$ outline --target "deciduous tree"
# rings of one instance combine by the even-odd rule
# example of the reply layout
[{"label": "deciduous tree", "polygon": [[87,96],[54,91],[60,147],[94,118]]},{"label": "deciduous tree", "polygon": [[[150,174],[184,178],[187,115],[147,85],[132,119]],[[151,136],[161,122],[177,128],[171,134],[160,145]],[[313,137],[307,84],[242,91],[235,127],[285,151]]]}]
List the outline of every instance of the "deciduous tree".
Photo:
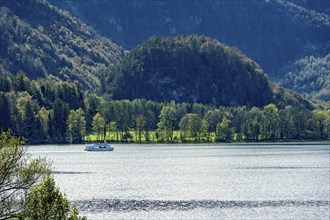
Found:
[{"label": "deciduous tree", "polygon": [[21,145],[25,142],[20,138],[14,137],[8,132],[2,132],[0,135],[0,219],[8,219],[18,217],[22,209],[22,205],[26,198],[27,193],[29,193],[33,187],[46,172],[48,172],[49,168],[48,164],[45,159],[37,158],[39,159],[29,159],[25,149]]}]

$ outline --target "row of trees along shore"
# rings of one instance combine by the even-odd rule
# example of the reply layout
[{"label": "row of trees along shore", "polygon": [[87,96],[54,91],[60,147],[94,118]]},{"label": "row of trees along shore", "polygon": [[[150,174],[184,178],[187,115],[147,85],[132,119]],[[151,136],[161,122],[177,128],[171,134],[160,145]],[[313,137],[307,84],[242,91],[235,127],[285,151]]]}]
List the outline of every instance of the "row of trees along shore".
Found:
[{"label": "row of trees along shore", "polygon": [[275,104],[269,104],[262,108],[254,107],[219,107],[194,103],[162,103],[140,99],[132,100],[120,100],[108,101],[93,94],[85,95],[74,83],[60,82],[51,82],[47,80],[30,80],[23,74],[19,74],[15,77],[0,77],[0,130],[10,130],[15,134],[26,138],[28,144],[53,143],[80,143],[92,138],[101,140],[106,139],[113,141],[156,142],[198,142],[231,141],[247,141],[326,140],[330,138],[330,108],[326,107],[311,110],[289,106],[279,110]]}]

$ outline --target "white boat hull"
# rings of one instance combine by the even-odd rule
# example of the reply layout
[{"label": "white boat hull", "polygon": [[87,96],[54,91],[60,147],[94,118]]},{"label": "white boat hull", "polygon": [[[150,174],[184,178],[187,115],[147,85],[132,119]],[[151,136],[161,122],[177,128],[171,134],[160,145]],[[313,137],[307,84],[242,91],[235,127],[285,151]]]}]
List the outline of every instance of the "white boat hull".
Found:
[{"label": "white boat hull", "polygon": [[114,148],[91,148],[93,149],[87,148],[89,149],[83,149],[86,151],[113,151]]},{"label": "white boat hull", "polygon": [[109,145],[111,144],[103,143],[97,143],[99,144],[94,144],[86,146],[84,150],[87,151],[113,151],[114,148]]}]

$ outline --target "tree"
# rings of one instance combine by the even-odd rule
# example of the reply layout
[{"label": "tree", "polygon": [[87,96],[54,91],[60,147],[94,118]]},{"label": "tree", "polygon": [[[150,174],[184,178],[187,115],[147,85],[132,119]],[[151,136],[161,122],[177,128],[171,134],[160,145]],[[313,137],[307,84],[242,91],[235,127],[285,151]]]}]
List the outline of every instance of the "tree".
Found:
[{"label": "tree", "polygon": [[26,198],[27,193],[29,193],[32,188],[49,169],[49,167],[45,159],[30,159],[23,147],[20,146],[25,142],[20,138],[14,137],[8,132],[2,132],[0,135],[0,219],[5,219],[17,217],[22,209],[22,205]]},{"label": "tree", "polygon": [[207,129],[208,133],[207,136],[207,140],[210,141],[211,135],[212,132],[216,132],[216,128],[218,123],[221,119],[222,116],[220,110],[218,109],[213,109],[215,110],[210,110],[205,114],[204,118],[207,122]]},{"label": "tree", "polygon": [[69,204],[65,197],[60,191],[58,187],[56,187],[55,182],[53,178],[50,174],[46,174],[41,183],[34,188],[28,195],[26,200],[24,204],[24,209],[22,215],[24,219],[46,219],[63,220],[67,214],[69,210]]},{"label": "tree", "polygon": [[163,107],[159,116],[160,122],[159,120],[158,126],[159,130],[162,134],[164,140],[167,141],[173,141],[173,133],[177,119],[177,113],[175,108],[171,105],[167,105]]},{"label": "tree", "polygon": [[38,113],[38,117],[40,121],[42,128],[44,134],[47,135],[49,131],[49,124],[48,124],[49,122],[50,110],[46,110],[43,106],[39,111]]},{"label": "tree", "polygon": [[230,126],[231,121],[229,119],[225,118],[220,122],[218,123],[216,132],[217,140],[222,141],[226,141],[231,140],[231,137],[233,133],[232,128]]},{"label": "tree", "polygon": [[325,111],[321,110],[314,110],[313,113],[313,120],[317,125],[318,130],[317,133],[317,137],[321,139],[325,139],[327,135],[327,122],[329,121],[329,117],[330,117]]},{"label": "tree", "polygon": [[243,133],[246,140],[251,140],[258,141],[260,133],[260,125],[261,121],[262,113],[260,109],[256,107],[253,107],[247,114],[246,120],[245,121],[242,126],[243,128]]},{"label": "tree", "polygon": [[293,118],[293,116],[295,112],[294,108],[291,106],[286,106],[285,109],[281,110],[280,111],[280,139],[284,140],[285,139],[293,139],[295,132],[295,128]]},{"label": "tree", "polygon": [[84,111],[80,108],[75,111],[76,110],[71,110],[69,114],[67,122],[68,128],[68,141],[71,143],[81,143],[86,133],[86,121],[84,115]]},{"label": "tree", "polygon": [[232,127],[234,128],[236,135],[237,133],[236,139],[240,140],[242,137],[242,131],[243,125],[246,119],[247,111],[245,106],[241,107],[238,107],[233,110],[234,112],[234,116],[231,121],[232,123]]},{"label": "tree", "polygon": [[204,119],[201,120],[201,125],[200,129],[199,133],[200,131],[200,135],[199,139],[200,137],[204,142],[207,137],[208,139],[208,122]]},{"label": "tree", "polygon": [[11,106],[10,108],[11,103],[7,95],[6,95],[1,92],[0,95],[0,129],[5,131],[12,127],[11,119],[12,115]]},{"label": "tree", "polygon": [[139,115],[135,120],[135,124],[138,138],[139,138],[140,143],[141,141],[142,131],[144,130],[146,121],[143,115]]},{"label": "tree", "polygon": [[104,118],[102,117],[100,113],[98,113],[93,117],[92,124],[92,128],[93,132],[97,135],[97,139],[100,140],[104,139],[105,138],[104,133],[106,122]]},{"label": "tree", "polygon": [[180,138],[182,142],[185,142],[189,136],[189,129],[190,131],[189,124],[189,118],[187,113],[183,118],[182,117],[179,124],[180,132]]},{"label": "tree", "polygon": [[195,141],[200,140],[200,132],[202,125],[202,121],[198,115],[196,114],[190,114],[190,129],[191,127],[190,133],[191,139],[192,137]]},{"label": "tree", "polygon": [[37,116],[36,112],[38,107],[37,106],[33,101],[29,100],[28,100],[25,105],[23,115],[23,121],[22,125],[24,137],[26,137],[29,144],[30,143],[39,143],[45,140],[46,134],[43,129],[41,122]]},{"label": "tree", "polygon": [[59,189],[55,184],[54,179],[52,175],[48,173],[44,177],[41,183],[34,188],[28,195],[26,200],[24,203],[24,208],[22,212],[21,217],[28,220],[40,219],[51,220],[80,220],[87,219],[84,217],[79,217],[79,214],[75,206],[70,212],[69,203],[66,197],[61,193]]},{"label": "tree", "polygon": [[261,123],[262,127],[262,135],[264,139],[269,139],[274,140],[278,138],[279,136],[279,122],[280,118],[279,117],[279,112],[277,107],[273,104],[268,104],[270,105],[265,106],[262,113],[262,119]]},{"label": "tree", "polygon": [[66,103],[64,103],[61,99],[57,98],[56,98],[53,105],[53,113],[51,118],[49,121],[50,123],[49,127],[51,135],[52,140],[59,143],[64,143],[66,138],[67,128],[67,119],[69,111],[69,109]]},{"label": "tree", "polygon": [[110,121],[112,122],[108,123],[109,134],[109,138],[111,141],[111,136],[110,134],[114,132],[116,133],[116,141],[120,140],[118,139],[118,135],[117,126],[116,122]]},{"label": "tree", "polygon": [[95,116],[99,107],[101,102],[101,98],[100,98],[94,94],[89,94],[85,99],[86,118],[86,129],[89,133],[92,129],[92,117]]},{"label": "tree", "polygon": [[196,141],[200,139],[200,134],[202,126],[202,121],[197,114],[196,114],[191,113],[187,114],[181,119],[179,124],[181,135],[181,140],[185,142],[186,138],[192,138]]}]

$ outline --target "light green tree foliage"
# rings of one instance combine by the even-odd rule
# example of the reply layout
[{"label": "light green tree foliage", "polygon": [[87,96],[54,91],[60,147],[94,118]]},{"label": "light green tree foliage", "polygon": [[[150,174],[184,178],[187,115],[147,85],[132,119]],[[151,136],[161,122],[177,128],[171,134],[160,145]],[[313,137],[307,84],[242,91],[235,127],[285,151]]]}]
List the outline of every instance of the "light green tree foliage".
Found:
[{"label": "light green tree foliage", "polygon": [[186,114],[181,120],[179,124],[181,134],[181,138],[183,142],[184,141],[188,138],[190,139],[191,138],[195,140],[196,141],[200,139],[200,134],[202,126],[202,121],[197,114],[189,113],[190,114]]},{"label": "light green tree foliage", "polygon": [[24,219],[50,219],[59,220],[66,219],[69,209],[69,203],[65,197],[60,191],[58,187],[56,187],[54,179],[51,175],[48,174],[43,177],[41,184],[37,185],[27,197],[22,215]]},{"label": "light green tree foliage", "polygon": [[0,135],[0,219],[16,218],[22,209],[22,204],[26,198],[26,195],[39,180],[49,169],[49,168],[45,159],[29,159],[27,154],[23,147],[21,147],[24,141],[22,139],[14,137],[8,132],[2,132]]},{"label": "light green tree foliage", "polygon": [[50,112],[52,110],[47,110],[47,109],[43,107],[39,110],[38,115],[38,116],[40,120],[42,128],[45,133],[48,133],[49,128],[48,124]]},{"label": "light green tree foliage", "polygon": [[135,124],[137,133],[137,138],[138,136],[140,143],[141,141],[142,133],[144,130],[146,121],[144,116],[143,115],[139,115],[135,120]]},{"label": "light green tree foliage", "polygon": [[294,117],[294,108],[291,106],[286,106],[285,109],[281,110],[280,111],[280,138],[284,140],[285,139],[293,139],[294,137],[295,129],[293,115]]},{"label": "light green tree foliage", "polygon": [[323,138],[329,137],[329,123],[330,119],[329,111],[315,110],[313,112],[313,121],[316,123],[318,131],[319,131],[317,137],[318,138],[325,139]]},{"label": "light green tree foliage", "polygon": [[84,215],[83,217],[79,216],[79,213],[76,206],[74,205],[69,214],[68,220],[87,220],[87,219]]},{"label": "light green tree foliage", "polygon": [[191,127],[190,134],[191,138],[192,138],[196,141],[200,139],[200,133],[202,125],[202,121],[198,115],[196,114],[190,114],[190,122],[191,126],[189,127]]},{"label": "light green tree foliage", "polygon": [[109,137],[109,139],[111,139],[110,134],[115,132],[116,134],[116,141],[118,141],[118,136],[117,123],[113,121],[112,121],[108,123]]},{"label": "light green tree foliage", "polygon": [[226,141],[231,140],[231,137],[233,133],[232,127],[231,129],[230,125],[231,121],[229,119],[225,118],[224,117],[222,121],[218,123],[216,131],[216,135],[218,140],[221,141]]},{"label": "light green tree foliage", "polygon": [[280,121],[278,108],[274,104],[270,104],[266,106],[265,106],[263,110],[262,122],[262,137],[265,139],[270,139],[274,140],[278,138],[279,136],[279,127],[280,129],[279,123]]},{"label": "light green tree foliage", "polygon": [[187,113],[180,121],[179,125],[180,131],[180,137],[182,142],[185,142],[189,137],[189,129],[190,131],[189,125],[190,127],[189,122],[189,118]]},{"label": "light green tree foliage", "polygon": [[247,114],[246,120],[243,124],[243,133],[245,137],[246,140],[253,140],[257,141],[259,139],[260,131],[260,126],[262,115],[262,113],[260,109],[256,107],[253,107]]},{"label": "light green tree foliage", "polygon": [[102,114],[98,113],[93,117],[92,124],[92,128],[93,132],[97,135],[97,139],[100,140],[101,140],[105,138],[104,135],[105,125],[106,121],[105,120],[101,115]]},{"label": "light green tree foliage", "polygon": [[207,136],[207,140],[210,141],[211,134],[212,132],[216,132],[216,128],[218,123],[221,119],[221,113],[219,109],[212,109],[214,110],[209,110],[205,115],[204,117],[207,122],[207,132],[208,130]]},{"label": "light green tree foliage", "polygon": [[168,141],[173,141],[173,131],[174,131],[177,119],[177,113],[175,108],[171,105],[167,105],[163,107],[160,113],[159,118],[158,128],[161,134],[162,134],[163,140]]},{"label": "light green tree foliage", "polygon": [[23,219],[30,220],[40,219],[47,220],[78,220],[87,219],[84,217],[79,217],[79,214],[75,206],[70,212],[69,203],[65,195],[61,194],[59,187],[56,186],[53,176],[47,173],[44,177],[41,183],[34,188],[28,195],[26,200],[24,204],[24,209],[21,215]]},{"label": "light green tree foliage", "polygon": [[154,130],[154,126],[156,123],[156,118],[157,118],[155,114],[150,110],[147,110],[145,114],[146,115],[145,118],[145,130],[144,134],[146,141],[149,141],[150,136],[149,138],[150,131]]},{"label": "light green tree foliage", "polygon": [[243,130],[243,125],[246,120],[247,109],[244,105],[243,107],[236,107],[234,110],[233,115],[236,117],[232,117],[231,124],[234,129],[234,131],[236,134],[236,140],[242,140]]},{"label": "light green tree foliage", "polygon": [[76,110],[70,110],[67,122],[68,128],[67,136],[70,143],[81,143],[83,139],[83,138],[86,134],[86,122],[84,114],[84,111],[80,108],[75,111]]},{"label": "light green tree foliage", "polygon": [[208,124],[207,120],[203,119],[201,120],[200,135],[200,139],[205,140],[209,140],[207,139],[208,137]]}]

